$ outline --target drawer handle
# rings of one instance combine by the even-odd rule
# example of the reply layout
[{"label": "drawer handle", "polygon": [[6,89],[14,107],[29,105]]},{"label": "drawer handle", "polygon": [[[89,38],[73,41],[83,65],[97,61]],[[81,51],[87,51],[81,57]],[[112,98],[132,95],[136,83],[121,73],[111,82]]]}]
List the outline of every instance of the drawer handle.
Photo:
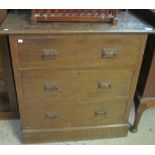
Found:
[{"label": "drawer handle", "polygon": [[42,59],[45,60],[50,60],[48,59],[52,60],[50,59],[56,59],[58,55],[58,49],[44,49],[42,55]]},{"label": "drawer handle", "polygon": [[101,89],[108,89],[112,87],[112,81],[110,80],[106,81],[102,81],[102,80],[98,82],[98,88]]},{"label": "drawer handle", "polygon": [[56,112],[47,112],[45,116],[47,120],[48,119],[51,118],[49,119],[54,119],[58,118],[58,113]]},{"label": "drawer handle", "polygon": [[96,110],[95,112],[95,116],[105,116],[106,114],[106,112],[104,111]]},{"label": "drawer handle", "polygon": [[44,91],[57,91],[58,89],[58,87],[56,83],[45,83],[44,86]]},{"label": "drawer handle", "polygon": [[117,49],[113,48],[103,48],[102,51],[102,58],[115,58],[117,55]]}]

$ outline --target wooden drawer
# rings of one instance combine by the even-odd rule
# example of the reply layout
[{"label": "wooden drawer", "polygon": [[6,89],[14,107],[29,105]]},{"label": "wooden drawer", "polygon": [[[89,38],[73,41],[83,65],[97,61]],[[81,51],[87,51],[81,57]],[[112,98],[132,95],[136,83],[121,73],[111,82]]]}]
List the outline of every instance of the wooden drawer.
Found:
[{"label": "wooden drawer", "polygon": [[74,127],[91,126],[100,125],[111,124],[122,123],[124,122],[124,118],[127,101],[127,98],[123,98],[117,99],[113,98],[112,100],[108,99],[104,99],[101,103],[101,101],[97,101],[97,103],[92,101],[87,104],[76,104],[62,105],[47,103],[42,102],[42,104],[38,104],[39,100],[35,103],[30,105],[25,102],[25,110],[24,115],[26,115],[26,123],[27,121],[26,127],[29,128],[57,128]]},{"label": "wooden drawer", "polygon": [[52,69],[36,70],[29,70],[21,71],[22,87],[24,100],[42,99],[45,101],[50,101],[57,104],[62,103],[62,104],[70,102],[86,102],[88,98],[91,99],[95,100],[106,97],[125,96],[129,96],[129,92],[131,83],[132,71],[127,69],[123,69],[115,70],[111,68],[107,69],[103,69],[99,68],[97,69],[90,69],[84,70],[86,69],[68,70],[56,70]]},{"label": "wooden drawer", "polygon": [[118,66],[122,65],[131,66],[137,63],[138,53],[142,39],[138,36],[134,35],[54,35],[50,36],[22,36],[14,37],[17,46],[16,46],[18,54],[19,66],[21,68],[40,68],[44,67],[53,68],[69,68],[90,67],[113,66]]}]

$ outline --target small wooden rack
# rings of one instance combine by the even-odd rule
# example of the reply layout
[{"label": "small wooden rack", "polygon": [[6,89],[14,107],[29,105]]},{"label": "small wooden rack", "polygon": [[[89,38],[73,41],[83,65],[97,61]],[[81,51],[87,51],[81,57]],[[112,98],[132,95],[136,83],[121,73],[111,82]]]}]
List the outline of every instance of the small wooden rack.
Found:
[{"label": "small wooden rack", "polygon": [[83,22],[81,21],[92,22],[105,22],[112,23],[110,24],[116,25],[118,21],[119,10],[117,9],[32,9],[31,16],[31,20],[32,24],[34,24],[38,22],[45,21],[78,21]]}]

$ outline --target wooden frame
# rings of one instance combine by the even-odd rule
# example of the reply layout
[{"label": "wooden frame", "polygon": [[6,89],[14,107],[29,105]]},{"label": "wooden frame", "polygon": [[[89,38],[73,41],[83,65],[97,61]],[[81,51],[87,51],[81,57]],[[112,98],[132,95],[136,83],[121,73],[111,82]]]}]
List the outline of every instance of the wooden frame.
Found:
[{"label": "wooden frame", "polygon": [[144,55],[141,69],[139,77],[136,91],[134,99],[135,103],[135,117],[133,125],[130,129],[130,131],[134,133],[138,131],[138,126],[141,119],[141,117],[144,111],[150,108],[151,108],[155,107],[155,84],[154,80],[155,72],[155,43],[154,45],[155,39],[155,35],[153,34],[154,35],[149,35],[146,46]]},{"label": "wooden frame", "polygon": [[[4,68],[3,74],[6,85],[6,94],[8,99],[8,103],[6,105],[10,108],[8,109],[7,107],[7,111],[1,111],[0,114],[0,119],[12,119],[19,118],[18,106],[17,102],[16,91],[15,87],[13,74],[11,60],[9,50],[9,46],[7,36],[0,36],[0,47],[2,50],[3,70]],[[5,96],[5,93],[4,94]]]}]

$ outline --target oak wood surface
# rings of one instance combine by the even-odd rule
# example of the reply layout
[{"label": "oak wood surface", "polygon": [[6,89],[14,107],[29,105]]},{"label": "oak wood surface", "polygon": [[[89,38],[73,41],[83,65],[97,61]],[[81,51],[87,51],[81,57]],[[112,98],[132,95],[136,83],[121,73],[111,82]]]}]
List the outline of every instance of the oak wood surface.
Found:
[{"label": "oak wood surface", "polygon": [[[59,40],[50,42],[49,38],[56,37],[51,35],[44,37],[41,36],[40,40],[38,36],[25,36],[21,35],[17,36],[13,35],[9,37],[16,85],[21,116],[23,131],[22,136],[25,141],[31,140],[44,139],[43,136],[47,137],[47,134],[52,140],[53,133],[56,140],[61,139],[57,137],[60,132],[64,137],[72,139],[74,138],[74,126],[79,129],[78,134],[79,138],[83,138],[83,133],[85,133],[83,126],[87,126],[88,130],[87,131],[88,134],[97,131],[96,126],[102,123],[109,124],[116,124],[117,134],[113,133],[113,129],[111,127],[108,131],[101,127],[102,128],[98,130],[106,132],[100,135],[107,137],[110,131],[112,135],[126,135],[127,130],[123,128],[117,128],[117,125],[121,123],[125,125],[128,121],[131,105],[131,101],[133,97],[135,89],[141,62],[143,55],[147,35],[139,35],[133,34],[128,36],[126,35],[106,35],[100,36],[89,34],[89,37],[85,35],[80,35],[70,34],[68,35],[60,36],[65,41],[61,41],[59,34],[57,37]],[[38,54],[40,49],[50,48],[52,43],[53,48],[62,47],[65,49],[63,53],[62,60],[69,57],[74,58],[74,64],[73,61],[69,67],[70,60],[69,58],[67,63],[63,63],[64,68],[59,66],[59,67],[50,66],[55,59],[51,60],[47,66],[41,65],[40,66],[41,60],[34,66],[35,59],[30,61],[29,67],[21,67],[22,60],[20,59],[25,58],[21,55],[27,51],[27,59],[33,56],[34,53]],[[75,58],[79,57],[79,63],[82,58],[88,58],[97,62],[99,61],[95,54],[99,50],[91,50],[99,47],[97,46],[101,46],[105,43],[109,49],[111,45],[115,45],[121,51],[120,54],[125,61],[120,63],[121,59],[110,59],[104,65],[100,63],[95,67],[91,61],[86,65],[78,63]],[[107,118],[99,119],[93,119],[94,113],[99,107],[99,115],[105,115],[104,109],[107,109]],[[63,135],[63,127],[65,130],[65,127],[71,127],[69,132],[66,130],[68,135]],[[112,81],[112,86],[107,83],[103,85],[104,80],[100,83],[100,79],[107,79],[104,81]],[[103,91],[98,88],[102,88],[102,86],[106,86],[107,89]],[[98,137],[100,133],[90,136],[92,137]],[[91,126],[94,126],[95,131],[91,131]],[[43,135],[36,136],[37,131]],[[50,132],[46,132],[45,128],[48,128]],[[48,117],[53,120],[44,120]],[[41,131],[35,129],[41,127]],[[39,54],[40,60],[42,59],[41,54]],[[66,42],[65,42],[67,38],[71,40]],[[46,83],[47,85],[46,89],[50,91],[45,91]],[[128,63],[127,58],[132,62]],[[69,42],[73,42],[73,46]],[[129,56],[125,56],[128,52]],[[113,62],[116,60],[118,64]],[[26,65],[28,61],[24,61]],[[78,46],[78,41],[81,46]],[[44,39],[48,41],[41,41]],[[127,50],[132,49],[131,52]],[[54,130],[51,131],[52,126]],[[123,134],[121,130],[125,131]],[[79,38],[74,40],[75,37]],[[108,41],[107,38],[111,38]],[[88,51],[83,49],[89,49]],[[58,45],[54,47],[55,44]]]},{"label": "oak wood surface", "polygon": [[[140,71],[141,65],[143,58],[146,44],[147,38],[149,36],[145,35],[141,38],[141,43],[139,48],[139,52],[137,60],[137,64],[134,69],[134,73],[132,79],[132,83],[130,89],[130,95],[129,93],[130,99],[129,97],[128,103],[132,103],[132,101],[133,101],[136,89],[138,78]],[[128,120],[130,112],[131,106],[133,104],[127,104],[126,111],[126,120]]]},{"label": "oak wood surface", "polygon": [[38,143],[43,142],[60,141],[79,140],[84,140],[99,139],[115,137],[123,137],[127,136],[128,130],[128,124],[120,124],[116,125],[111,125],[95,126],[77,127],[73,128],[69,128],[53,129],[55,130],[50,129],[44,130],[46,129],[27,129],[22,131],[22,142],[25,143]]},{"label": "oak wood surface", "polygon": [[41,102],[44,104],[38,103],[40,101],[36,100],[32,102],[30,101],[24,101],[25,109],[24,113],[28,117],[26,117],[28,124],[23,128],[43,128],[41,129],[50,128],[59,128],[70,127],[91,126],[99,125],[114,124],[125,123],[124,117],[125,113],[125,109],[127,102],[127,98],[115,98],[111,99],[106,99],[100,100],[86,101],[86,103],[78,102],[77,101],[66,104],[60,104],[56,102],[55,103],[49,102]]},{"label": "oak wood surface", "polygon": [[[48,100],[54,103],[60,104],[61,102],[65,104],[69,101],[79,100],[81,102],[87,102],[88,99],[93,100],[101,99],[106,97],[110,97],[129,96],[129,93],[133,72],[131,69],[120,69],[116,70],[112,69],[107,70],[106,68],[101,68],[103,69],[90,69],[62,70],[35,70],[21,71],[21,82],[23,90],[23,99],[26,100],[44,99],[44,102]],[[48,85],[54,85],[58,88],[54,89],[45,90],[46,83]],[[99,82],[103,82],[103,84],[107,85],[109,81],[110,82],[112,83],[110,87],[110,88],[104,86],[100,88],[99,86]]]},{"label": "oak wood surface", "polygon": [[[17,49],[19,58],[19,64],[21,69],[44,68],[48,67],[49,68],[69,68],[90,67],[116,66],[129,66],[133,67],[136,63],[137,58],[138,54],[137,52],[141,43],[141,36],[137,35],[124,35],[126,36],[120,35],[84,35],[63,35],[41,36],[18,36],[14,38],[17,45]],[[57,57],[54,59],[50,59],[44,60],[43,55],[44,50],[57,50]],[[102,53],[104,49],[112,49],[117,51],[116,56],[111,58],[102,57]],[[18,43],[21,39],[22,43]]]}]

